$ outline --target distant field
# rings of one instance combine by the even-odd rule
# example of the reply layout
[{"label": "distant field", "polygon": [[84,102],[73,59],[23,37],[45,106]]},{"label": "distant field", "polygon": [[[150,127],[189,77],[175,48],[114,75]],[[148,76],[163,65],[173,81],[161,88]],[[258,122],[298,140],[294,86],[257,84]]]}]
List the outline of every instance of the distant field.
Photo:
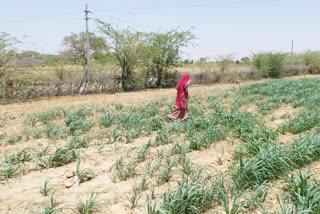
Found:
[{"label": "distant field", "polygon": [[[173,108],[176,93],[176,89],[164,89],[144,90],[139,92],[78,96],[67,96],[47,98],[28,102],[2,105],[0,109],[0,213],[81,213],[80,208],[92,209],[92,213],[272,213],[320,213],[319,177],[320,139],[320,76],[307,77],[302,77],[235,84],[217,84],[209,86],[194,85],[190,89],[190,119],[183,122],[170,121],[166,116]],[[74,174],[80,178],[80,184],[69,187],[74,180]]]}]

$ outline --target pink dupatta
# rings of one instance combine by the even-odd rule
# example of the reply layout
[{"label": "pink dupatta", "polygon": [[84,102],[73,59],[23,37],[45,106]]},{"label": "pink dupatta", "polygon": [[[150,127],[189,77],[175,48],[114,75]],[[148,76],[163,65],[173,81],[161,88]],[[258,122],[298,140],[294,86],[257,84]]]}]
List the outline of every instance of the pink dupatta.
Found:
[{"label": "pink dupatta", "polygon": [[176,105],[175,103],[176,108],[183,109],[187,108],[188,104],[188,93],[187,88],[188,86],[191,82],[191,77],[189,73],[185,74],[179,82],[177,86],[177,92]]}]

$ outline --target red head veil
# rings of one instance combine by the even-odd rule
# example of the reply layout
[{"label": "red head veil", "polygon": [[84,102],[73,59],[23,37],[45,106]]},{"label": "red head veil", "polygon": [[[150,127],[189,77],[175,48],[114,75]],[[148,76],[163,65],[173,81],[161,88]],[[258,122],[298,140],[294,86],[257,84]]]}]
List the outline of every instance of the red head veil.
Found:
[{"label": "red head veil", "polygon": [[190,84],[191,80],[191,76],[188,72],[187,74],[185,74],[179,82],[177,88],[178,91],[177,92],[176,107],[181,109],[181,108],[183,109],[187,107],[188,99],[188,91],[186,89],[189,84]]}]

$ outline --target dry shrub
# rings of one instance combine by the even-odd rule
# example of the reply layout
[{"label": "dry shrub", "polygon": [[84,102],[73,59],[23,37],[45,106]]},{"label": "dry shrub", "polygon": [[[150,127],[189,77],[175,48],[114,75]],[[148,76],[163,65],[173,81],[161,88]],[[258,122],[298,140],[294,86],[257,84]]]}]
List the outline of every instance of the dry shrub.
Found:
[{"label": "dry shrub", "polygon": [[[214,70],[216,71],[206,72],[200,72],[192,74],[191,72],[192,80],[193,84],[205,85],[217,83],[236,83],[237,81],[248,80],[255,80],[261,78],[261,74],[255,69],[253,68],[247,71],[239,70],[225,71],[225,72]],[[180,79],[183,75],[183,73],[179,73],[178,76]]]},{"label": "dry shrub", "polygon": [[301,65],[292,65],[294,66],[290,66],[287,71],[287,76],[293,76],[300,75],[304,75],[309,73],[310,69],[313,70],[309,67],[311,66]]}]

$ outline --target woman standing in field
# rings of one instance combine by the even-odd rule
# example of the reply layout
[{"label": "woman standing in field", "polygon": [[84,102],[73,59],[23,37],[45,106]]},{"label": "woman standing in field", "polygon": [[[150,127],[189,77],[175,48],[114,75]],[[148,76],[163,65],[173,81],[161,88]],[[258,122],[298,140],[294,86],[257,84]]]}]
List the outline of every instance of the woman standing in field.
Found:
[{"label": "woman standing in field", "polygon": [[177,85],[176,90],[177,88],[177,96],[176,100],[175,109],[167,116],[170,118],[174,120],[184,120],[188,118],[189,117],[188,110],[188,87],[191,83],[191,77],[189,73],[188,73],[184,75]]}]

